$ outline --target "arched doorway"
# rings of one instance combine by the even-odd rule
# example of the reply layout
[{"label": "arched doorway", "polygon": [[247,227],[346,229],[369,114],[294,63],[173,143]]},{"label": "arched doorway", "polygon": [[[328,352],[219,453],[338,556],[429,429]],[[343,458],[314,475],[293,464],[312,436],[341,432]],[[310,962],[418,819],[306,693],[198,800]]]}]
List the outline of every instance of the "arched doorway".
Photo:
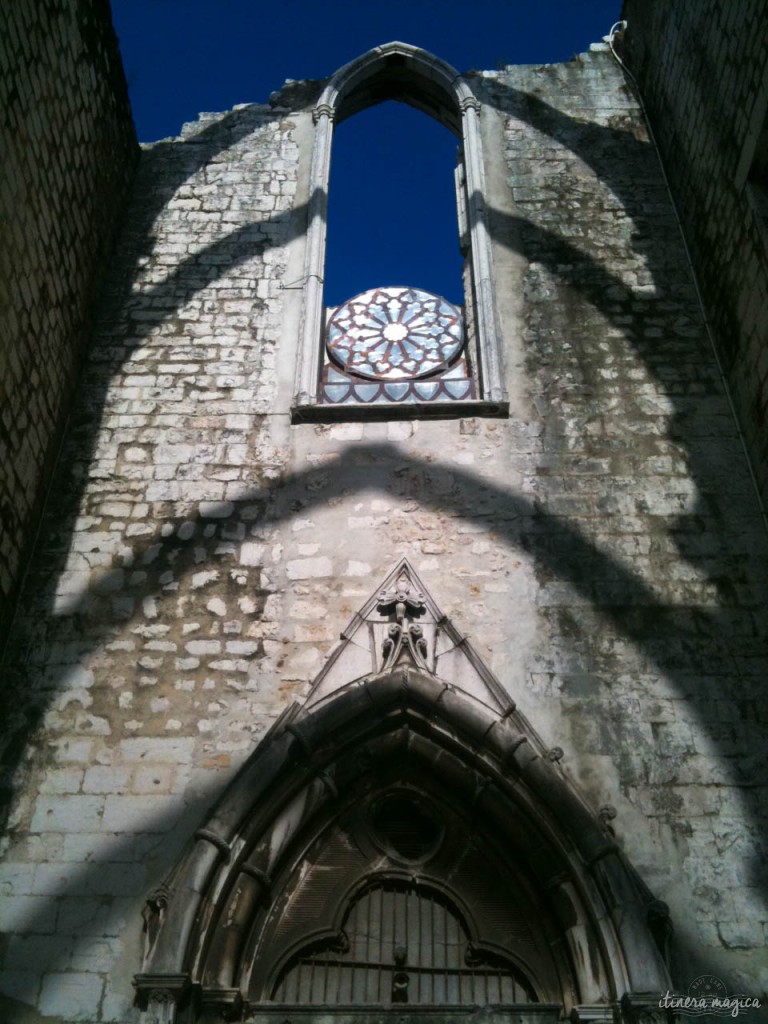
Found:
[{"label": "arched doorway", "polygon": [[401,771],[377,758],[376,769],[339,803],[338,813],[294,860],[294,869],[277,883],[278,894],[244,959],[251,963],[241,980],[251,1005],[269,1002],[285,1005],[458,1007],[550,1002],[562,1005],[564,990],[572,999],[575,989],[570,968],[553,954],[558,930],[551,911],[534,892],[521,865],[490,834],[473,810],[452,805],[448,793],[431,778],[427,765],[411,760],[399,743]]},{"label": "arched doorway", "polygon": [[513,715],[502,715],[422,670],[403,666],[356,681],[306,712],[293,707],[262,743],[209,818],[166,883],[149,902],[146,967],[135,983],[144,1006],[163,999],[189,1016],[164,1019],[253,1021],[331,1019],[342,1024],[395,1018],[403,1024],[441,1013],[440,1019],[461,1019],[480,1009],[499,1024],[557,1018],[570,1013],[581,1019],[610,1019],[627,995],[663,991],[668,983],[664,963],[647,924],[648,896],[608,835],[551,760],[542,757]]}]

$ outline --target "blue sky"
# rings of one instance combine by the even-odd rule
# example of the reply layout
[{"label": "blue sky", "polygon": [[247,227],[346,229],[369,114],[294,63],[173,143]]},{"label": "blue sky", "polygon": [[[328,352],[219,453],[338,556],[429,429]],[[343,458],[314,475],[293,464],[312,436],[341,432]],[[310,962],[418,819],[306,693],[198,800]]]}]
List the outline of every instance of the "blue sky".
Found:
[{"label": "blue sky", "polygon": [[[504,64],[561,62],[601,39],[620,16],[619,0],[337,0],[112,0],[113,17],[121,48],[139,139],[146,142],[178,134],[181,125],[203,111],[225,111],[237,103],[265,101],[286,79],[325,78],[343,64],[380,43],[398,39],[428,49],[460,70],[493,69]],[[326,300],[331,305],[375,285],[412,284],[461,302],[452,177],[456,142],[443,127],[399,104],[383,104],[340,125],[335,142],[329,218],[329,258]]]}]

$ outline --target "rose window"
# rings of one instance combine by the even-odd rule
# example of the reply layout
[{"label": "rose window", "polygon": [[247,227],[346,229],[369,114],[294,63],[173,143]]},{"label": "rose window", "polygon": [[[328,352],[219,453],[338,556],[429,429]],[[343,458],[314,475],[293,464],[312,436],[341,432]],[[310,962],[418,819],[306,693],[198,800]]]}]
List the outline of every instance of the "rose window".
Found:
[{"label": "rose window", "polygon": [[423,378],[448,368],[463,347],[462,311],[440,297],[418,289],[389,287],[373,289],[355,297],[338,308],[328,324],[327,345],[331,358],[348,373],[369,379],[380,380]]},{"label": "rose window", "polygon": [[437,295],[411,287],[380,287],[362,293],[339,306],[330,316],[326,330],[326,351],[321,384],[322,402],[329,404],[421,403],[473,399],[475,395],[464,338],[463,310]]}]

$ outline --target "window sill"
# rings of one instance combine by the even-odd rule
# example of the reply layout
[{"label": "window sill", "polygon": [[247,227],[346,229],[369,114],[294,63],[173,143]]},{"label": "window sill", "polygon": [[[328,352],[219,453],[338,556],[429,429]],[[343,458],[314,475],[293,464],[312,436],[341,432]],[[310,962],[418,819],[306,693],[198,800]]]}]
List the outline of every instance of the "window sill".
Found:
[{"label": "window sill", "polygon": [[352,421],[373,422],[397,420],[430,419],[451,419],[471,417],[507,418],[509,414],[509,405],[507,401],[492,402],[487,400],[469,399],[446,402],[380,402],[367,405],[358,403],[340,404],[318,404],[294,405],[291,409],[291,420],[292,424],[348,422]]}]

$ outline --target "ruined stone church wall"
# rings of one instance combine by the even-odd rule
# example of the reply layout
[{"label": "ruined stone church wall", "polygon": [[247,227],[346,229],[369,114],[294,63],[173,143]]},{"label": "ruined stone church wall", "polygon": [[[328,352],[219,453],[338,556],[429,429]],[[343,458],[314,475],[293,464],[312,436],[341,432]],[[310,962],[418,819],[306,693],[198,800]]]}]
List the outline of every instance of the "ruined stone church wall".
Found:
[{"label": "ruined stone church wall", "polygon": [[658,898],[669,902],[677,930],[678,984],[706,970],[745,990],[762,984],[765,906],[757,849],[765,824],[758,751],[765,740],[764,676],[765,538],[738,439],[711,354],[663,184],[636,105],[609,53],[600,48],[566,65],[512,68],[468,77],[481,102],[486,184],[510,403],[510,418],[290,424],[301,308],[314,86],[289,87],[268,106],[249,105],[187,125],[179,139],[147,146],[101,323],[96,333],[5,673],[14,680],[8,763],[15,790],[2,869],[8,935],[2,981],[7,1008],[34,1007],[55,1020],[132,1021],[130,978],[140,967],[142,902],[279,712],[304,695],[353,614],[402,557],[407,556],[442,607],[471,641],[595,808],[613,805],[616,831],[629,858]]},{"label": "ruined stone church wall", "polygon": [[4,118],[0,194],[2,274],[0,356],[0,444],[3,454],[0,464],[0,645],[4,640],[50,477],[82,352],[83,343],[101,269],[110,251],[138,152],[123,73],[107,0],[78,0],[66,4],[50,0],[4,4],[0,17],[0,93]]},{"label": "ruined stone church wall", "polygon": [[[761,171],[752,167],[756,149],[765,150],[768,119],[768,11],[762,0],[735,0],[727,4],[686,0],[673,4],[626,0],[622,16],[628,20],[625,58],[639,84],[673,190],[718,347],[766,504],[768,500],[768,455],[765,426],[768,392],[768,218],[764,208],[768,187],[764,159]],[[756,201],[751,178],[756,173],[761,182],[757,189],[763,198]]]}]

